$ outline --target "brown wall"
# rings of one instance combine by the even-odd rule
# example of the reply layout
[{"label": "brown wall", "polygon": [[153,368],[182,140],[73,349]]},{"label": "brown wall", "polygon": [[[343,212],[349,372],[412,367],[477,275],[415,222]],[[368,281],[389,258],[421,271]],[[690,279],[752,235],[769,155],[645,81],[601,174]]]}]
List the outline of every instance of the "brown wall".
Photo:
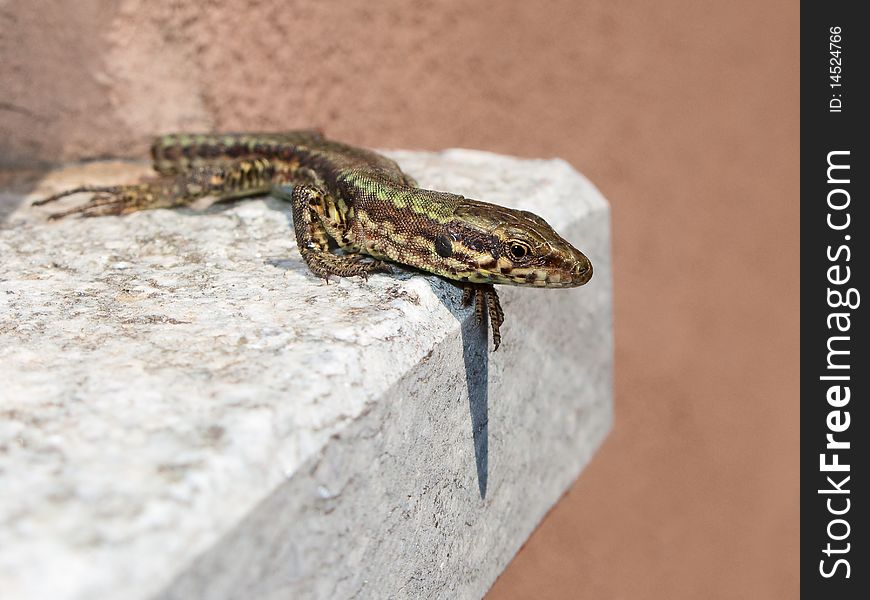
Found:
[{"label": "brown wall", "polygon": [[36,1],[0,4],[0,163],[19,164],[121,154],[141,156],[152,133],[181,129],[267,129],[319,125],[333,137],[373,147],[436,148],[466,146],[525,156],[563,156],[592,179],[612,202],[614,227],[617,412],[615,430],[589,468],[548,517],[493,588],[490,598],[795,598],[798,592],[798,115],[798,2],[708,2],[696,0],[527,2],[266,0],[195,2]]}]

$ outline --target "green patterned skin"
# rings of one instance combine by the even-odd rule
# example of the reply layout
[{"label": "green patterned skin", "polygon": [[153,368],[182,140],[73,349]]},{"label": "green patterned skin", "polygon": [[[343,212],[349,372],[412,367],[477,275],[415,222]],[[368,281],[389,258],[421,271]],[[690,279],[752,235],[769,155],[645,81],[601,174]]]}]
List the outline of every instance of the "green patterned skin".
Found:
[{"label": "green patterned skin", "polygon": [[[464,289],[463,303],[474,303],[478,322],[488,313],[495,350],[499,345],[503,314],[493,283],[550,288],[574,287],[587,283],[592,275],[592,265],[586,256],[558,235],[543,219],[529,212],[510,209],[448,193],[422,189],[391,160],[379,154],[324,138],[319,132],[306,130],[281,133],[172,134],[155,139],[151,151],[158,177],[130,185],[110,186],[81,186],[35,202],[39,206],[76,193],[92,193],[89,202],[49,217],[55,219],[71,215],[96,216],[125,214],[141,210],[187,205],[207,195],[221,200],[269,194],[287,198],[292,204],[295,232],[300,253],[311,271],[319,277],[360,275],[389,271],[388,260],[453,280]],[[330,242],[340,247],[341,253],[332,252]]]}]

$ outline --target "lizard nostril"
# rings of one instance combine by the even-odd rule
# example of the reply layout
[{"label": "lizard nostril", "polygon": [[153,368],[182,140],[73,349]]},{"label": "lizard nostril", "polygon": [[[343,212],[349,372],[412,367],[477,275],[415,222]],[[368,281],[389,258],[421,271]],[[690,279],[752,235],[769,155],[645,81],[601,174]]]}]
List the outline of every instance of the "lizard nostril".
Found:
[{"label": "lizard nostril", "polygon": [[573,266],[572,273],[573,277],[580,279],[588,280],[591,276],[592,272],[592,264],[587,260],[585,261],[579,261]]}]

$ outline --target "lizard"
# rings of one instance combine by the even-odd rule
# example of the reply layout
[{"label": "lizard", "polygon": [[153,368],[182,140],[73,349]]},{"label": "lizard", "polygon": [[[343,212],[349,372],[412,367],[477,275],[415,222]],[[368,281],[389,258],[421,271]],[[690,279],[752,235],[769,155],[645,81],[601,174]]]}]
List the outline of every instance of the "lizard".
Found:
[{"label": "lizard", "polygon": [[594,268],[587,257],[555,232],[544,219],[528,211],[511,209],[450,193],[423,189],[392,160],[376,152],[327,139],[317,130],[301,130],[278,133],[247,133],[171,134],[157,137],[150,148],[156,175],[131,184],[105,186],[83,185],[34,201],[39,206],[79,193],[92,194],[88,202],[48,216],[53,220],[73,215],[86,216],[122,215],[142,210],[188,205],[201,198],[213,197],[220,201],[270,194],[291,202],[294,229],[300,255],[313,274],[328,281],[331,275],[349,277],[389,271],[392,262],[450,279],[463,289],[462,305],[474,303],[476,323],[482,324],[485,314],[489,318],[495,351],[499,348],[504,315],[494,284],[557,288],[581,286],[590,280]]}]

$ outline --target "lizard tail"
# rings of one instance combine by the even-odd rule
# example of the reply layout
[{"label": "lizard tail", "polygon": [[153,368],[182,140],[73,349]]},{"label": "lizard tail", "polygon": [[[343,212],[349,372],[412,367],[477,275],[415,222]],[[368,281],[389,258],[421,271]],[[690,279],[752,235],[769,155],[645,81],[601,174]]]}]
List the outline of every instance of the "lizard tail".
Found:
[{"label": "lizard tail", "polygon": [[61,192],[33,202],[31,206],[40,206],[57,200],[61,198],[80,193],[106,193],[115,194],[121,191],[121,186],[89,186],[81,186]]}]

